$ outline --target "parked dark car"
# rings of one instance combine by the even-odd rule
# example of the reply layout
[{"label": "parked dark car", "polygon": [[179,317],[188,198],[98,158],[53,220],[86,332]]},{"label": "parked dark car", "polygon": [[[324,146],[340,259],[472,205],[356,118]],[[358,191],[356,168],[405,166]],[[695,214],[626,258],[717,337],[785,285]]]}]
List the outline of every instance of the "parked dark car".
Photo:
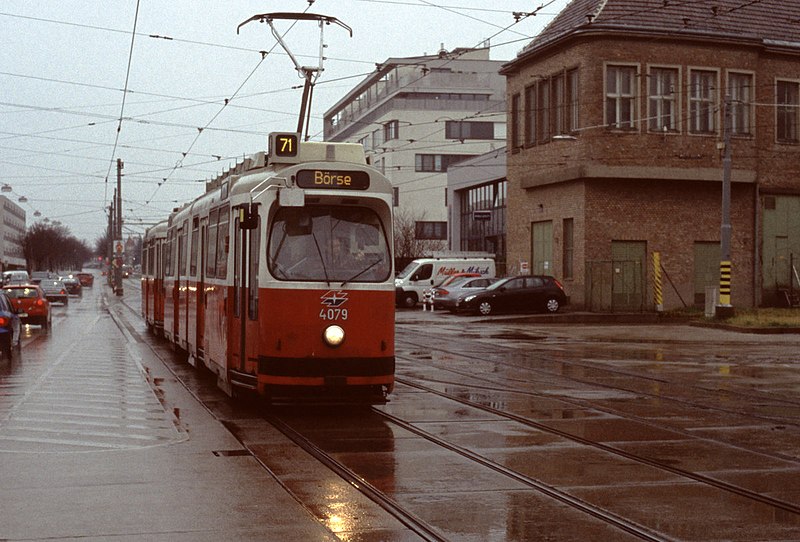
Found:
[{"label": "parked dark car", "polygon": [[502,279],[483,290],[479,292],[462,295],[456,303],[455,308],[456,312],[468,312],[485,315],[493,314],[499,312],[535,312],[540,311],[554,313],[567,303],[567,297],[561,284],[552,276],[540,275],[530,276],[526,275]]},{"label": "parked dark car", "polygon": [[39,285],[45,293],[46,298],[50,301],[60,302],[68,306],[69,294],[64,284],[61,280],[53,279],[43,279]]},{"label": "parked dark car", "polygon": [[0,349],[7,360],[10,359],[14,349],[19,349],[21,345],[21,322],[16,310],[12,305],[5,293],[0,292]]},{"label": "parked dark car", "polygon": [[456,302],[460,297],[483,290],[500,279],[477,276],[478,277],[460,277],[445,285],[432,288],[433,296],[433,304],[435,310],[447,310],[454,311]]}]

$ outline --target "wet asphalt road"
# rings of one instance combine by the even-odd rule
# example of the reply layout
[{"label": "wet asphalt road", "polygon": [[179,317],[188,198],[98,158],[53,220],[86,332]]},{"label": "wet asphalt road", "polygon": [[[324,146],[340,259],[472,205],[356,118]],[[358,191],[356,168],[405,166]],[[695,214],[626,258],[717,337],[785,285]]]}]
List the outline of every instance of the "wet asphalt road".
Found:
[{"label": "wet asphalt road", "polygon": [[[124,300],[109,299],[115,322],[126,328],[135,342],[150,345],[174,374],[243,445],[235,454],[252,455],[330,535],[323,540],[800,540],[800,338],[796,335],[753,335],[679,325],[593,325],[543,324],[535,318],[475,318],[408,310],[397,312],[397,386],[388,404],[372,408],[264,407],[230,401],[217,391],[212,380],[187,365],[164,344],[148,336],[138,315],[137,283],[128,281]],[[52,453],[122,448],[146,441],[173,448],[200,436],[171,415],[168,406],[181,405],[172,392],[139,377],[155,363],[132,354],[132,345],[90,340],[91,335],[102,335],[107,322],[102,304],[90,295],[58,315],[50,337],[31,330],[18,360],[5,364],[0,372],[0,449],[13,453],[34,448]],[[110,417],[120,416],[119,430],[90,429],[98,402]],[[92,356],[110,357],[109,376],[90,372]],[[53,396],[68,398],[49,410],[34,406]],[[77,381],[57,377],[66,370],[87,376]],[[298,449],[298,438],[321,456]]]}]

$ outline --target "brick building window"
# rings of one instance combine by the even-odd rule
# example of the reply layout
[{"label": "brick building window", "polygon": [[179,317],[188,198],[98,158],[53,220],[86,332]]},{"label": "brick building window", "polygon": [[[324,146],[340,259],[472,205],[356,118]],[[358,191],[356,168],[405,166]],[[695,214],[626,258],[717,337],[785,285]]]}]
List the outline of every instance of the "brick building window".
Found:
[{"label": "brick building window", "polygon": [[800,83],[793,81],[782,81],[778,80],[776,86],[776,113],[777,141],[787,143],[798,143],[798,115],[800,112]]},{"label": "brick building window", "polygon": [[753,75],[745,73],[729,73],[728,80],[728,91],[731,100],[730,104],[732,117],[732,135],[747,136],[752,135],[752,123],[751,118],[752,114],[753,90]]},{"label": "brick building window", "polygon": [[552,77],[553,115],[554,135],[560,135],[567,132],[566,111],[566,102],[565,75],[562,73]]},{"label": "brick building window", "polygon": [[526,146],[546,143],[555,135],[567,134],[578,130],[578,83],[577,70],[573,69],[542,79],[538,82],[525,88],[524,95],[525,104],[524,127],[525,138],[524,142]]},{"label": "brick building window", "polygon": [[538,83],[537,98],[537,116],[536,123],[537,129],[536,138],[538,143],[543,143],[547,141],[551,138],[551,98],[550,79],[546,79]]},{"label": "brick building window", "polygon": [[536,84],[526,87],[525,92],[525,145],[536,145],[537,121],[537,89]]},{"label": "brick building window", "polygon": [[577,68],[567,72],[566,76],[567,80],[566,93],[566,115],[567,131],[572,132],[577,132],[579,127],[578,115],[579,109],[578,92],[579,94],[579,82]]},{"label": "brick building window", "polygon": [[633,129],[635,116],[635,96],[636,66],[621,66],[609,65],[606,69],[606,125],[611,128],[622,129]]},{"label": "brick building window", "polygon": [[689,102],[690,111],[689,112],[690,132],[698,134],[708,134],[716,132],[716,115],[717,93],[716,72],[705,70],[691,70],[690,75]]},{"label": "brick building window", "polygon": [[522,138],[522,132],[521,128],[523,123],[522,112],[520,106],[521,98],[520,94],[514,94],[511,99],[511,149],[519,149],[522,145],[521,136]]},{"label": "brick building window", "polygon": [[673,132],[678,130],[677,84],[678,78],[678,70],[673,68],[651,68],[648,79],[648,127],[650,131],[659,132],[669,131]]}]

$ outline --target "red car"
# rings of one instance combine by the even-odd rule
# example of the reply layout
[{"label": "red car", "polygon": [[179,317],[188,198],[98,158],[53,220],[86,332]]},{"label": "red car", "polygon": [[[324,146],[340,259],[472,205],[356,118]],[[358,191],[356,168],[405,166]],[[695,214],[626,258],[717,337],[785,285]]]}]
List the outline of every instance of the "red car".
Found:
[{"label": "red car", "polygon": [[39,286],[30,284],[16,284],[3,287],[3,291],[19,314],[23,323],[36,324],[40,325],[45,328],[49,328],[52,320],[50,302],[47,300],[43,291]]},{"label": "red car", "polygon": [[81,272],[76,274],[76,278],[79,280],[82,287],[93,287],[94,274],[85,272]]}]

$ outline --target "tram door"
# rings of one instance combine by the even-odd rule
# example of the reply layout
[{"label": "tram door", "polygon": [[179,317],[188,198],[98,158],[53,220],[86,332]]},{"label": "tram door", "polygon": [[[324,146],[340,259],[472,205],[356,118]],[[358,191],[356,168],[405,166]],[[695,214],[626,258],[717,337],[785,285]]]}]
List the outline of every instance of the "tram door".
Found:
[{"label": "tram door", "polygon": [[179,247],[178,268],[176,284],[178,289],[179,306],[178,307],[178,314],[182,315],[181,322],[178,323],[179,343],[185,349],[188,345],[188,313],[189,303],[188,296],[189,292],[187,270],[188,235],[189,225],[188,221],[184,221],[183,225],[179,231]]},{"label": "tram door", "polygon": [[177,234],[173,239],[173,261],[172,265],[174,280],[171,294],[172,300],[172,321],[173,325],[172,334],[172,340],[176,343],[180,345],[180,312],[181,296],[180,298],[182,272],[180,264],[183,253],[181,242],[183,235],[183,228],[177,229]]},{"label": "tram door", "polygon": [[198,253],[200,260],[198,267],[197,298],[196,329],[196,341],[197,357],[200,359],[205,359],[204,343],[205,337],[205,314],[206,304],[205,300],[206,288],[205,280],[206,272],[206,263],[207,251],[202,248],[207,246],[207,240],[208,218],[204,217],[200,219],[200,239]]},{"label": "tram door", "polygon": [[233,307],[229,337],[230,350],[232,354],[232,369],[242,372],[255,373],[255,366],[248,367],[248,361],[257,364],[256,343],[248,343],[247,337],[257,337],[257,321],[258,271],[260,238],[259,217],[256,209],[251,213],[243,206],[239,211],[235,226],[233,249],[234,253],[233,288]]}]

